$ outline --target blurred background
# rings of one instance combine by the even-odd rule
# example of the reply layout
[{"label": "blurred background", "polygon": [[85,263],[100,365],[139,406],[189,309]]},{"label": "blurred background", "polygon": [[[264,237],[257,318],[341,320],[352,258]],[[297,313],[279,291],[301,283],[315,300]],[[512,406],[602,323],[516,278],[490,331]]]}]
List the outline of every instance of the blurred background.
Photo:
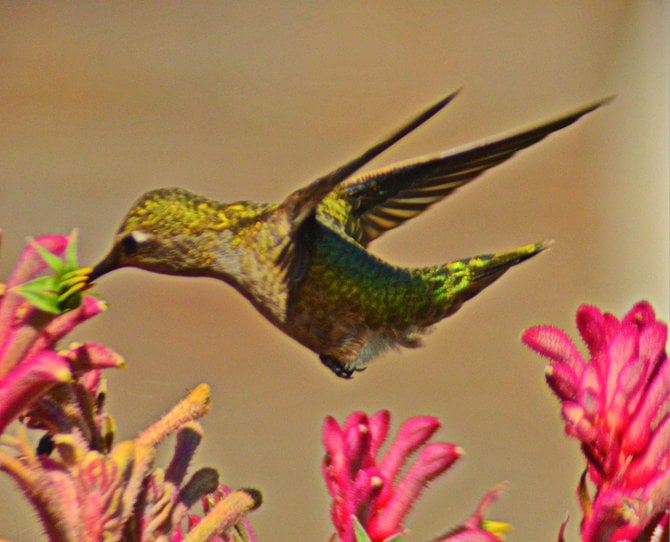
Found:
[{"label": "blurred background", "polygon": [[[427,540],[468,517],[485,491],[503,479],[512,484],[490,516],[513,523],[512,541],[554,540],[567,511],[571,514],[568,537],[575,541],[580,516],[574,490],[584,464],[576,442],[564,438],[558,404],[544,383],[544,362],[520,344],[520,331],[535,323],[552,323],[575,335],[574,314],[580,303],[593,303],[621,317],[639,299],[649,299],[663,320],[668,317],[668,2],[519,1],[499,2],[287,2],[1,3],[0,8],[0,225],[4,230],[0,276],[6,279],[28,236],[80,229],[81,262],[91,264],[105,253],[124,212],[143,191],[162,186],[181,186],[221,200],[275,201],[353,156],[437,97],[462,85],[462,94],[446,110],[374,162],[373,167],[462,144],[548,118],[604,96],[618,95],[614,102],[515,158],[373,245],[373,252],[394,263],[415,266],[437,263],[547,238],[557,240],[552,251],[515,269],[432,332],[423,349],[387,354],[349,383],[335,378],[314,355],[276,330],[230,287],[214,280],[170,278],[126,269],[100,279],[97,289],[112,307],[80,330],[76,338],[106,343],[126,357],[128,369],[108,372],[109,408],[120,428],[118,438],[131,438],[201,381],[213,386],[213,411],[202,420],[206,435],[195,464],[217,466],[228,485],[261,487],[266,502],[251,518],[261,541],[326,540],[331,531],[327,495],[320,475],[322,418],[330,414],[341,420],[353,410],[391,409],[395,427],[408,416],[431,413],[444,421],[439,439],[461,444],[467,454],[448,474],[431,486],[407,523],[414,540]],[[0,478],[0,535],[17,542],[40,539],[36,518],[6,477]]]}]

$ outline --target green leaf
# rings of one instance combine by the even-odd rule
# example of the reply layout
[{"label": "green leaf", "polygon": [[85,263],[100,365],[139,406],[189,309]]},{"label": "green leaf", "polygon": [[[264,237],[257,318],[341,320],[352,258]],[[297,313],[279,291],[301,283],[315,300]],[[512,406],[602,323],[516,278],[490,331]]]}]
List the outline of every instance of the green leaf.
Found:
[{"label": "green leaf", "polygon": [[585,469],[580,478],[578,489],[578,495],[582,510],[585,517],[589,517],[592,512],[593,502],[589,494],[589,490],[588,488],[586,479],[587,475],[587,470]]},{"label": "green leaf", "polygon": [[56,295],[51,291],[44,289],[34,289],[22,287],[18,287],[15,291],[30,303],[40,310],[53,314],[60,314],[62,311]]},{"label": "green leaf", "polygon": [[[351,517],[354,528],[355,538],[356,536],[356,542],[372,542],[369,536],[360,522],[356,516],[352,515]],[[392,535],[392,536],[385,539],[384,542],[400,542],[402,539],[402,534]]]},{"label": "green leaf", "polygon": [[66,248],[65,259],[65,268],[68,270],[75,270],[78,266],[77,250],[78,240],[78,229],[74,228],[72,231],[69,238],[69,241]]},{"label": "green leaf", "polygon": [[356,516],[352,515],[352,519],[356,540],[356,542],[372,542],[369,536],[361,524]]},{"label": "green leaf", "polygon": [[63,260],[37,243],[34,239],[30,239],[30,243],[53,273],[49,276],[40,277],[27,282],[16,288],[16,292],[40,310],[53,314],[60,314],[78,307],[81,303],[83,298],[82,293],[88,287],[87,278],[90,273],[90,268],[79,268],[77,258],[77,241],[78,233],[76,229],[70,235]]},{"label": "green leaf", "polygon": [[60,273],[64,271],[64,265],[60,258],[43,247],[32,238],[29,239],[31,245],[38,253],[50,269],[52,269],[56,274]]},{"label": "green leaf", "polygon": [[35,292],[43,290],[47,290],[55,295],[57,291],[58,285],[58,281],[57,277],[51,275],[47,276],[44,276],[33,279],[22,284],[16,290],[27,290]]}]

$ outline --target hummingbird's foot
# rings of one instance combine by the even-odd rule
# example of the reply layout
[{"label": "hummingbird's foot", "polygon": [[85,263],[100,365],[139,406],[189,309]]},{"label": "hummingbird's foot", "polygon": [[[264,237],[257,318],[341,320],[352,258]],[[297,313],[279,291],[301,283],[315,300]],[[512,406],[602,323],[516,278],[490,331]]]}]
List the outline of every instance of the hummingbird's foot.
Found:
[{"label": "hummingbird's foot", "polygon": [[352,379],[353,373],[356,372],[360,372],[364,371],[367,367],[354,368],[350,368],[337,359],[331,356],[325,355],[320,355],[320,359],[323,364],[328,368],[337,376],[344,379]]}]

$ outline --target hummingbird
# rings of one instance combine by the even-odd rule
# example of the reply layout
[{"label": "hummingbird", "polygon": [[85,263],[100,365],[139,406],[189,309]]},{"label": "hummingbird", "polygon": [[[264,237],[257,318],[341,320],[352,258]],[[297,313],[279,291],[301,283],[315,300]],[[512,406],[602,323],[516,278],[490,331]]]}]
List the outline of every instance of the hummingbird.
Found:
[{"label": "hummingbird", "polygon": [[421,346],[421,337],[435,323],[455,313],[466,302],[504,274],[510,268],[547,249],[551,241],[536,242],[507,251],[464,258],[435,266],[406,268],[389,264],[367,250],[369,245],[381,235],[416,216],[488,170],[604,104],[607,98],[542,123],[460,148],[402,162],[370,172],[354,175],[361,167],[435,115],[456,97],[458,90],[435,102],[394,132],[348,162],[291,193],[280,204],[243,201],[224,203],[182,188],[160,188],[145,193],[131,207],[117,231],[110,252],[89,272],[88,283],[120,267],[134,267],[162,274],[219,279],[233,286],[268,320],[285,333],[320,356],[321,362],[339,377],[350,379],[354,372],[364,370],[369,361],[391,348]]}]

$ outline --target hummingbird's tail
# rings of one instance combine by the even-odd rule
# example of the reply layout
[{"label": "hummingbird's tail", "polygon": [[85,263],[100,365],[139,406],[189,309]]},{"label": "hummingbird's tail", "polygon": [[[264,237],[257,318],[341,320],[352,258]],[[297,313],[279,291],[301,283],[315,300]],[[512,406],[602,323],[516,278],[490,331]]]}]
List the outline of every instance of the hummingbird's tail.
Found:
[{"label": "hummingbird's tail", "polygon": [[493,254],[486,254],[452,262],[433,269],[435,274],[430,281],[442,282],[434,291],[436,300],[441,310],[441,318],[447,317],[457,311],[464,302],[476,295],[500,277],[510,268],[538,254],[551,246],[554,241],[544,241],[530,244],[507,251]]}]

